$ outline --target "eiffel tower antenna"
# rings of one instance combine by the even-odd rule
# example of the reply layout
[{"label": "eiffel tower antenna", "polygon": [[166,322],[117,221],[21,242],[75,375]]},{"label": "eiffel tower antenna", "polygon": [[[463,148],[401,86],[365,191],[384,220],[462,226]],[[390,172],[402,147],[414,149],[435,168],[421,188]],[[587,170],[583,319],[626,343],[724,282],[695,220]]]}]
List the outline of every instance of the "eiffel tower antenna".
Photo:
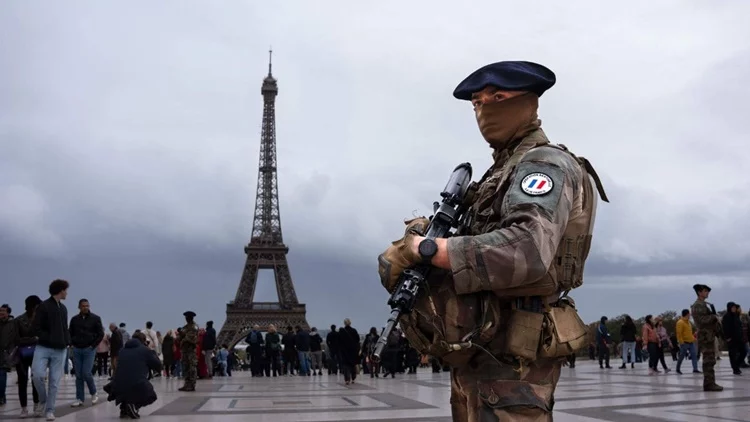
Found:
[{"label": "eiffel tower antenna", "polygon": [[[226,344],[232,347],[246,336],[256,323],[265,331],[270,323],[280,327],[299,325],[305,329],[309,329],[306,317],[306,306],[298,302],[287,260],[288,247],[284,244],[281,227],[278,194],[275,120],[275,100],[278,94],[277,80],[272,76],[272,50],[269,48],[269,73],[263,80],[261,91],[263,99],[263,113],[256,198],[251,237],[244,249],[247,256],[235,298],[226,308],[227,317],[217,339],[219,344]],[[255,302],[254,298],[259,270],[268,268],[273,270],[278,300],[274,302]]]},{"label": "eiffel tower antenna", "polygon": [[272,76],[272,47],[269,47],[269,70],[268,75],[269,77]]}]

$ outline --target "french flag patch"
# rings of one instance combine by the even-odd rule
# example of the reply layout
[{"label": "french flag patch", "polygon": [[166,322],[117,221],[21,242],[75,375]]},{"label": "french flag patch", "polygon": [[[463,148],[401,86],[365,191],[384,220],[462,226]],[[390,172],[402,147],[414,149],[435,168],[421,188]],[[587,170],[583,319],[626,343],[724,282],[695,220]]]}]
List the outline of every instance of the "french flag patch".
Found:
[{"label": "french flag patch", "polygon": [[549,192],[553,189],[553,181],[549,176],[543,173],[531,173],[523,178],[521,182],[521,187],[524,192],[529,195],[536,196],[543,195]]}]

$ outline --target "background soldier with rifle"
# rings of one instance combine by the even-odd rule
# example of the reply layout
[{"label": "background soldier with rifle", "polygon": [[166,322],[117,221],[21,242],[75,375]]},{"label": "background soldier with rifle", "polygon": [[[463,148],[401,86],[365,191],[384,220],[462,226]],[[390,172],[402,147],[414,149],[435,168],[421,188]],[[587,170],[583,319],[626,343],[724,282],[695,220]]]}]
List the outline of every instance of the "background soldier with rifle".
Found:
[{"label": "background soldier with rifle", "polygon": [[480,132],[491,148],[494,162],[478,183],[469,184],[472,168],[466,163],[457,167],[442,195],[444,199],[431,221],[423,217],[407,221],[405,234],[378,257],[380,280],[392,295],[389,303],[393,310],[384,335],[398,322],[411,343],[420,352],[436,356],[451,366],[453,420],[458,421],[552,421],[553,396],[563,362],[569,354],[585,345],[587,331],[567,293],[582,284],[583,268],[590,249],[597,197],[595,188],[604,201],[608,201],[591,163],[548,141],[537,116],[538,98],[556,82],[554,73],[540,64],[516,61],[490,64],[469,75],[454,91],[455,98],[472,101]]}]

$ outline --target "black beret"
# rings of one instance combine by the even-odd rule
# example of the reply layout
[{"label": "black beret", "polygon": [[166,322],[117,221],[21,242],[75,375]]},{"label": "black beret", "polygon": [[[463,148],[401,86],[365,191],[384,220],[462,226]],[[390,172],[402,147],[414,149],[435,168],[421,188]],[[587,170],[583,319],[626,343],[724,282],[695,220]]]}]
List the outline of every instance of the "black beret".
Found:
[{"label": "black beret", "polygon": [[196,315],[197,314],[192,311],[187,311],[182,314],[186,317],[189,317],[194,318]]},{"label": "black beret", "polygon": [[475,71],[457,85],[453,93],[455,98],[463,100],[470,100],[473,93],[478,92],[488,86],[494,86],[501,90],[520,91],[528,91],[540,96],[555,84],[556,80],[555,74],[545,66],[527,61],[503,61],[487,65]]},{"label": "black beret", "polygon": [[695,284],[693,287],[694,291],[697,293],[699,293],[700,291],[707,290],[709,293],[711,290],[712,289],[708,286],[703,284]]}]

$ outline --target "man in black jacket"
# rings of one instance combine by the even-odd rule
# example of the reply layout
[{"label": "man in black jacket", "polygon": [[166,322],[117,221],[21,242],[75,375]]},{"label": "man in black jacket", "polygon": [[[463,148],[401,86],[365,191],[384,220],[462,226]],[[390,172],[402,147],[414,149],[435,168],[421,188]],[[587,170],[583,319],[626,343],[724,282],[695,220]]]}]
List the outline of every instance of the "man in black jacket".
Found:
[{"label": "man in black jacket", "polygon": [[724,337],[728,347],[730,364],[735,375],[742,375],[740,365],[744,359],[745,346],[743,340],[742,327],[738,312],[738,305],[732,301],[727,304],[727,311],[722,319],[722,325]]},{"label": "man in black jacket", "polygon": [[79,314],[74,316],[70,322],[70,336],[73,349],[73,365],[75,369],[76,383],[76,399],[70,407],[77,407],[82,406],[85,400],[84,387],[84,381],[92,398],[92,404],[96,404],[98,400],[98,395],[92,372],[97,347],[104,337],[104,331],[100,317],[90,311],[90,305],[87,299],[79,299]]},{"label": "man in black jacket", "polygon": [[148,380],[149,372],[161,373],[162,365],[157,355],[145,345],[146,337],[144,333],[138,332],[126,343],[120,354],[119,361],[119,368],[113,376],[113,381],[102,388],[108,393],[108,401],[113,401],[120,406],[120,418],[140,419],[138,411],[142,407],[147,406],[156,401],[157,397],[152,385]]},{"label": "man in black jacket", "polygon": [[[49,287],[50,298],[40,304],[37,309],[34,318],[34,330],[37,334],[38,340],[34,353],[32,368],[32,374],[33,384],[39,394],[40,408],[44,409],[47,420],[54,420],[54,410],[58,387],[63,371],[64,363],[67,353],[67,347],[70,343],[70,336],[68,328],[68,315],[66,306],[61,302],[66,299],[69,283],[65,280],[57,279],[52,281]],[[48,369],[49,391],[45,384]]]},{"label": "man in black jacket", "polygon": [[202,347],[202,353],[206,363],[209,378],[212,378],[214,371],[213,372],[214,367],[212,359],[213,355],[213,352],[216,347],[217,340],[216,331],[213,325],[213,321],[207,321],[206,324],[205,334],[203,338]]},{"label": "man in black jacket", "polygon": [[339,351],[339,346],[338,333],[336,330],[336,325],[331,325],[331,330],[327,335],[326,339],[328,363],[328,373],[334,375],[338,374],[339,358],[340,360]]}]

